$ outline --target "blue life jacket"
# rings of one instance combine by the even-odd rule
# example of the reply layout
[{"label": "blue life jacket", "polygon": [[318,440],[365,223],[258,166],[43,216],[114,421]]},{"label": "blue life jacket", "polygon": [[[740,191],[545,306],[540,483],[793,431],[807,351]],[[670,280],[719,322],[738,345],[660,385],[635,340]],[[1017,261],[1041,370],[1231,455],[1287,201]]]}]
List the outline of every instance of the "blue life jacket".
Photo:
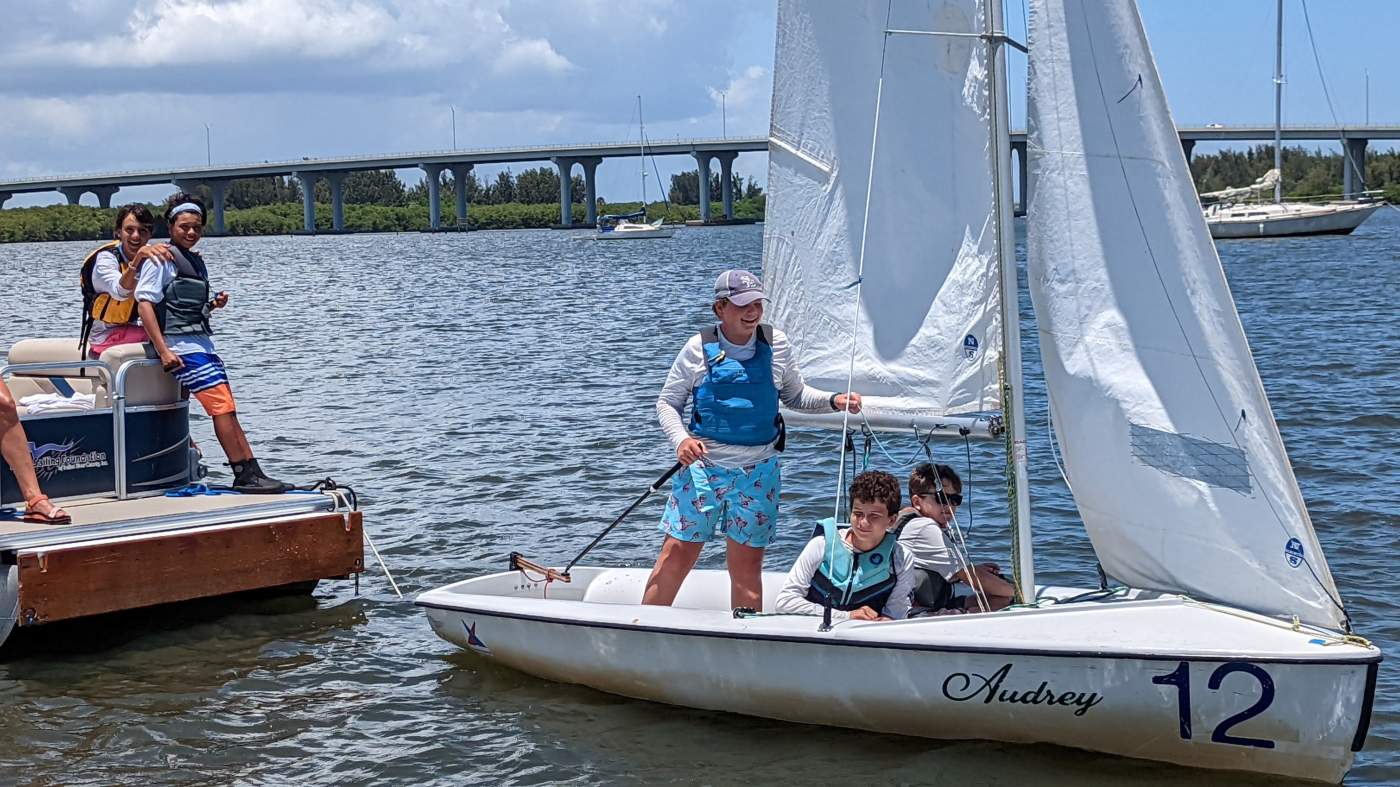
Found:
[{"label": "blue life jacket", "polygon": [[779,410],[779,397],[773,374],[772,347],[763,326],[758,326],[754,356],[745,362],[728,357],[721,347],[717,327],[711,327],[700,333],[707,370],[705,377],[693,392],[689,431],[696,436],[734,445],[759,446],[778,441],[777,451],[783,450],[783,425]]},{"label": "blue life jacket", "polygon": [[825,540],[825,552],[823,561],[813,576],[806,596],[807,600],[842,611],[851,611],[867,605],[878,612],[883,609],[893,592],[897,579],[893,558],[893,550],[897,542],[897,535],[891,530],[874,549],[864,552],[856,552],[842,543],[841,532],[848,528],[838,528],[833,518],[826,518],[818,525]]}]

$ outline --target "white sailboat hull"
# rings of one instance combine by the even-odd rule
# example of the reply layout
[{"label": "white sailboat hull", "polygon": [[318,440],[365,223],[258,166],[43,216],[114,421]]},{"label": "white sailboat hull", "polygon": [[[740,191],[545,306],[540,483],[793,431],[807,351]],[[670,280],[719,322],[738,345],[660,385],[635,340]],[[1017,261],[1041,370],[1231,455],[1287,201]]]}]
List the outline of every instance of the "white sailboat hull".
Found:
[{"label": "white sailboat hull", "polygon": [[[693,571],[672,608],[639,605],[647,570],[576,568],[570,584],[532,582],[510,572],[466,580],[418,597],[438,635],[483,657],[539,677],[651,701],[792,721],[932,738],[1047,743],[1203,768],[1243,770],[1331,782],[1341,781],[1364,740],[1380,653],[1307,627],[1297,631],[1266,617],[1180,598],[1138,593],[1038,608],[880,623],[844,622],[823,633],[812,616],[771,616],[736,619],[727,611],[728,579],[723,571]],[[784,575],[766,573],[764,602],[769,609]],[[1074,596],[1077,591],[1046,589],[1041,596]]]},{"label": "white sailboat hull", "polygon": [[1236,205],[1218,209],[1206,208],[1206,219],[1212,238],[1220,239],[1257,238],[1330,234],[1349,234],[1384,204],[1379,202],[1357,203],[1322,203],[1316,204],[1294,203],[1251,205]]},{"label": "white sailboat hull", "polygon": [[594,237],[598,240],[620,240],[669,238],[674,235],[676,229],[664,227],[660,219],[656,222],[651,224],[629,223],[622,223],[609,230],[599,230]]}]

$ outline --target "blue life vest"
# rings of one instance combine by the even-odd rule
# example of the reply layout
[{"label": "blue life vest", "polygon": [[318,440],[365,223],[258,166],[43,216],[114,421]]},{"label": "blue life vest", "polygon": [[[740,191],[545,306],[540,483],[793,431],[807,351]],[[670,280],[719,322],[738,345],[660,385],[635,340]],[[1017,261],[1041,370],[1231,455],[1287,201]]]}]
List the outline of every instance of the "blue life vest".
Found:
[{"label": "blue life vest", "polygon": [[842,543],[842,532],[848,528],[838,528],[833,518],[820,521],[819,527],[825,540],[825,552],[823,561],[813,576],[806,596],[807,600],[842,611],[851,611],[867,605],[879,613],[889,600],[898,581],[893,560],[893,552],[898,536],[891,530],[874,549],[858,553]]},{"label": "blue life vest", "polygon": [[689,431],[696,436],[734,445],[759,446],[779,441],[778,450],[782,451],[782,421],[779,411],[779,397],[773,374],[772,348],[763,326],[758,326],[754,356],[745,362],[728,357],[721,347],[717,328],[713,327],[701,332],[702,349],[707,369],[705,377],[694,390]]}]

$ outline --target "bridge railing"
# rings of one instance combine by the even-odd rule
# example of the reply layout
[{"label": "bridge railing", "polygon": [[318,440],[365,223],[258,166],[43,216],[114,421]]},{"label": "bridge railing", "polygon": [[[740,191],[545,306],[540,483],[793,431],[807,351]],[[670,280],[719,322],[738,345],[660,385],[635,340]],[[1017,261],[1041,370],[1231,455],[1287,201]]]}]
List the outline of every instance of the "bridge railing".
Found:
[{"label": "bridge railing", "polygon": [[[412,151],[383,154],[362,154],[318,158],[304,157],[297,159],[253,161],[184,168],[101,171],[29,178],[0,183],[0,191],[8,185],[24,185],[151,175],[186,176],[190,177],[209,176],[225,170],[261,168],[294,169],[300,166],[350,164],[373,161],[422,158],[467,157],[507,153],[512,154],[546,153],[560,155],[582,150],[599,149],[631,150],[639,147],[639,140],[574,143],[563,145],[503,146]],[[689,138],[669,140],[648,140],[648,151],[659,148],[722,144],[750,144],[761,137],[722,137],[718,138]],[[682,154],[686,151],[670,151],[664,155]]]}]

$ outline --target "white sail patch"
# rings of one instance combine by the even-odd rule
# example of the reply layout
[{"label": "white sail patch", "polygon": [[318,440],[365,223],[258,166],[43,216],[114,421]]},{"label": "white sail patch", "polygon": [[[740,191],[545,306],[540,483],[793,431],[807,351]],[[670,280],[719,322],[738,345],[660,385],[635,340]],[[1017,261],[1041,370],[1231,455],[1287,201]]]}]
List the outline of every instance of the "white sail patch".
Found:
[{"label": "white sail patch", "polygon": [[1130,422],[1130,449],[1134,459],[1149,466],[1170,474],[1250,495],[1252,489],[1247,456],[1241,449],[1214,441],[1151,428]]}]

